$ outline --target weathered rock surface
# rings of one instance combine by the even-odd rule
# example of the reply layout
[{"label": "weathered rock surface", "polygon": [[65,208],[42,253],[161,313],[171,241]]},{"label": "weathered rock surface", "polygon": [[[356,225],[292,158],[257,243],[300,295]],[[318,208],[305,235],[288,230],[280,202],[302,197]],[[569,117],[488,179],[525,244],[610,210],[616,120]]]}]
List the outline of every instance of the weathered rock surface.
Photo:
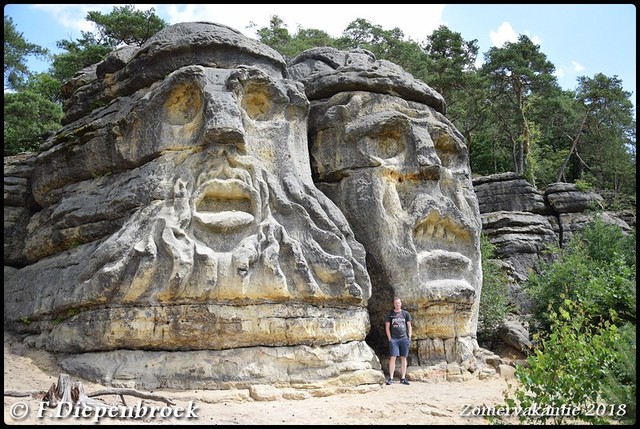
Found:
[{"label": "weathered rock surface", "polygon": [[475,339],[481,283],[479,236],[481,226],[477,201],[470,178],[468,155],[462,136],[444,116],[445,104],[440,95],[393,64],[377,59],[366,50],[341,51],[331,48],[313,48],[293,59],[288,66],[289,76],[302,82],[311,104],[309,119],[309,137],[312,172],[318,187],[333,200],[345,215],[358,241],[363,244],[367,253],[367,267],[372,280],[372,295],[368,305],[373,326],[367,340],[380,356],[388,355],[388,344],[384,328],[385,317],[392,306],[393,295],[399,296],[413,318],[413,339],[410,349],[410,365],[429,365],[442,360],[452,363],[472,362],[478,348]]},{"label": "weathered rock surface", "polygon": [[501,211],[528,212],[543,215],[549,214],[549,208],[545,201],[543,193],[538,190],[522,177],[512,172],[509,172],[477,177],[473,179],[474,190],[478,198],[479,204],[479,209],[481,214]]},{"label": "weathered rock surface", "polygon": [[581,229],[597,216],[607,223],[612,223],[629,232],[632,228],[617,212],[604,210],[603,197],[592,191],[579,191],[574,183],[553,183],[540,192],[521,177],[512,172],[473,178],[474,189],[478,197],[482,223],[482,230],[496,247],[496,256],[510,264],[521,279],[526,279],[538,260],[546,258],[542,250],[548,245],[564,247],[573,234]]},{"label": "weathered rock surface", "polygon": [[228,27],[207,23],[185,23],[167,27],[139,49],[126,48],[114,52],[107,60],[80,73],[68,87],[64,126],[32,160],[5,160],[5,307],[5,326],[32,334],[32,342],[62,354],[61,366],[112,384],[133,383],[138,387],[225,387],[255,383],[296,384],[318,387],[326,383],[365,384],[384,380],[379,361],[365,340],[370,324],[367,304],[372,292],[363,246],[357,242],[342,212],[313,184],[307,146],[307,119],[309,104],[301,84],[284,77],[285,65],[278,53]]},{"label": "weathered rock surface", "polygon": [[[478,196],[482,222],[482,231],[495,246],[495,255],[501,263],[503,271],[510,277],[509,300],[520,316],[528,314],[531,304],[520,286],[542,260],[549,261],[549,254],[544,251],[547,246],[564,247],[572,236],[597,217],[608,223],[617,225],[624,231],[631,231],[631,227],[615,212],[604,210],[603,198],[595,192],[582,192],[577,189],[575,184],[563,183],[555,183],[548,186],[542,191],[537,190],[523,178],[511,172],[473,178],[474,190]],[[528,330],[520,321],[521,317],[514,317],[504,322],[499,333],[505,345],[510,346],[520,352],[526,352],[530,345]]]}]

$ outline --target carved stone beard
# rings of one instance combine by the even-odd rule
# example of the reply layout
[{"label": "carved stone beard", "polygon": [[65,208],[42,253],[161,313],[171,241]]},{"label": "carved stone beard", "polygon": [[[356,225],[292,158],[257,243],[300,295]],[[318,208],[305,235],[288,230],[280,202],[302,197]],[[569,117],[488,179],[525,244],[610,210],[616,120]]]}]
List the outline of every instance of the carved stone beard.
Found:
[{"label": "carved stone beard", "polygon": [[[330,202],[321,192],[307,186],[293,175],[286,175],[281,181],[261,166],[259,160],[251,156],[234,154],[235,149],[223,149],[213,155],[203,154],[182,165],[181,171],[192,171],[190,166],[208,166],[196,178],[186,173],[179,174],[175,181],[173,198],[167,199],[145,237],[134,246],[134,253],[139,254],[129,262],[137,264],[135,280],[121,298],[126,301],[136,300],[144,294],[160,302],[222,302],[244,300],[276,302],[286,300],[319,302],[335,300],[365,303],[371,293],[366,269],[354,258],[341,233],[348,232],[332,215],[338,214],[319,211]],[[155,285],[168,285],[164,290],[158,290]],[[351,246],[359,246],[353,239]]]}]

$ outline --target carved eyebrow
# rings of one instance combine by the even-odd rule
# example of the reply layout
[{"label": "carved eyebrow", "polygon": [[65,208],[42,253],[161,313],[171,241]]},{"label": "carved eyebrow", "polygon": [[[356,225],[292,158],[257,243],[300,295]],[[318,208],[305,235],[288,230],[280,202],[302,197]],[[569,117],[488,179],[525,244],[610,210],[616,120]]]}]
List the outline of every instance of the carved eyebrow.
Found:
[{"label": "carved eyebrow", "polygon": [[425,126],[429,125],[429,120],[425,118],[414,118],[397,111],[395,112],[379,112],[361,117],[354,121],[345,128],[345,136],[369,136],[376,134],[390,126],[405,128],[410,124]]},{"label": "carved eyebrow", "polygon": [[347,126],[345,130],[345,136],[361,136],[365,135],[370,136],[377,133],[390,126],[405,128],[409,119],[409,118],[402,114],[397,112],[384,112],[363,116]]}]

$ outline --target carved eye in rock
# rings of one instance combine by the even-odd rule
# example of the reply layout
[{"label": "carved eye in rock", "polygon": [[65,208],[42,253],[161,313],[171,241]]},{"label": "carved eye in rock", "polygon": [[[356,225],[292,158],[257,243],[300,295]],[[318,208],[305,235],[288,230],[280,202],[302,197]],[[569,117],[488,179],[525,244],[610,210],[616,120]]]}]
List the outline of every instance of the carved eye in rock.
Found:
[{"label": "carved eye in rock", "polygon": [[443,166],[450,169],[455,170],[466,167],[466,156],[467,150],[465,145],[457,138],[444,126],[435,126],[430,131],[436,152],[441,161]]},{"label": "carved eye in rock", "polygon": [[376,158],[385,159],[391,159],[403,154],[406,150],[406,137],[407,125],[405,121],[394,119],[377,124],[371,127],[366,134],[363,141],[363,149],[365,153]]},{"label": "carved eye in rock", "polygon": [[201,114],[204,102],[202,92],[198,86],[191,82],[177,84],[169,94],[166,99],[163,106],[163,116],[164,122],[173,125],[186,125],[192,122]]},{"label": "carved eye in rock", "polygon": [[275,96],[273,92],[269,90],[268,84],[263,82],[251,82],[246,85],[242,98],[241,105],[242,107],[252,119],[262,121],[270,119],[273,106],[273,101]]}]

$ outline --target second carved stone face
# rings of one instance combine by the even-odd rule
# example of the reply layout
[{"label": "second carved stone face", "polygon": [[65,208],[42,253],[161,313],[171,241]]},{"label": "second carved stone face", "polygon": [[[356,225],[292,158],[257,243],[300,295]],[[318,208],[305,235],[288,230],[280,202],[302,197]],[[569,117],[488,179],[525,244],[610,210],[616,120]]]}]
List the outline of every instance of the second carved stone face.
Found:
[{"label": "second carved stone face", "polygon": [[[444,115],[443,100],[428,87],[392,64],[377,60],[367,51],[338,51],[327,48],[318,48],[304,53],[289,66],[290,74],[303,81],[311,101],[309,120],[309,139],[312,171],[316,185],[334,201],[346,216],[357,238],[367,250],[367,267],[372,280],[372,297],[369,303],[372,325],[371,342],[381,355],[385,353],[383,321],[392,297],[400,295],[415,319],[414,336],[419,343],[412,347],[420,363],[439,358],[459,360],[473,351],[482,278],[479,243],[481,227],[477,200],[472,187],[467,149],[462,136]],[[450,340],[449,351],[442,344]]]},{"label": "second carved stone face", "polygon": [[430,107],[393,96],[368,92],[342,92],[322,102],[315,102],[312,107],[310,125],[312,163],[318,186],[342,208],[350,222],[358,239],[362,241],[374,266],[383,271],[385,278],[397,293],[413,303],[428,302],[444,298],[473,304],[479,279],[478,232],[479,228],[477,203],[470,184],[466,149],[452,125],[440,114]]}]

